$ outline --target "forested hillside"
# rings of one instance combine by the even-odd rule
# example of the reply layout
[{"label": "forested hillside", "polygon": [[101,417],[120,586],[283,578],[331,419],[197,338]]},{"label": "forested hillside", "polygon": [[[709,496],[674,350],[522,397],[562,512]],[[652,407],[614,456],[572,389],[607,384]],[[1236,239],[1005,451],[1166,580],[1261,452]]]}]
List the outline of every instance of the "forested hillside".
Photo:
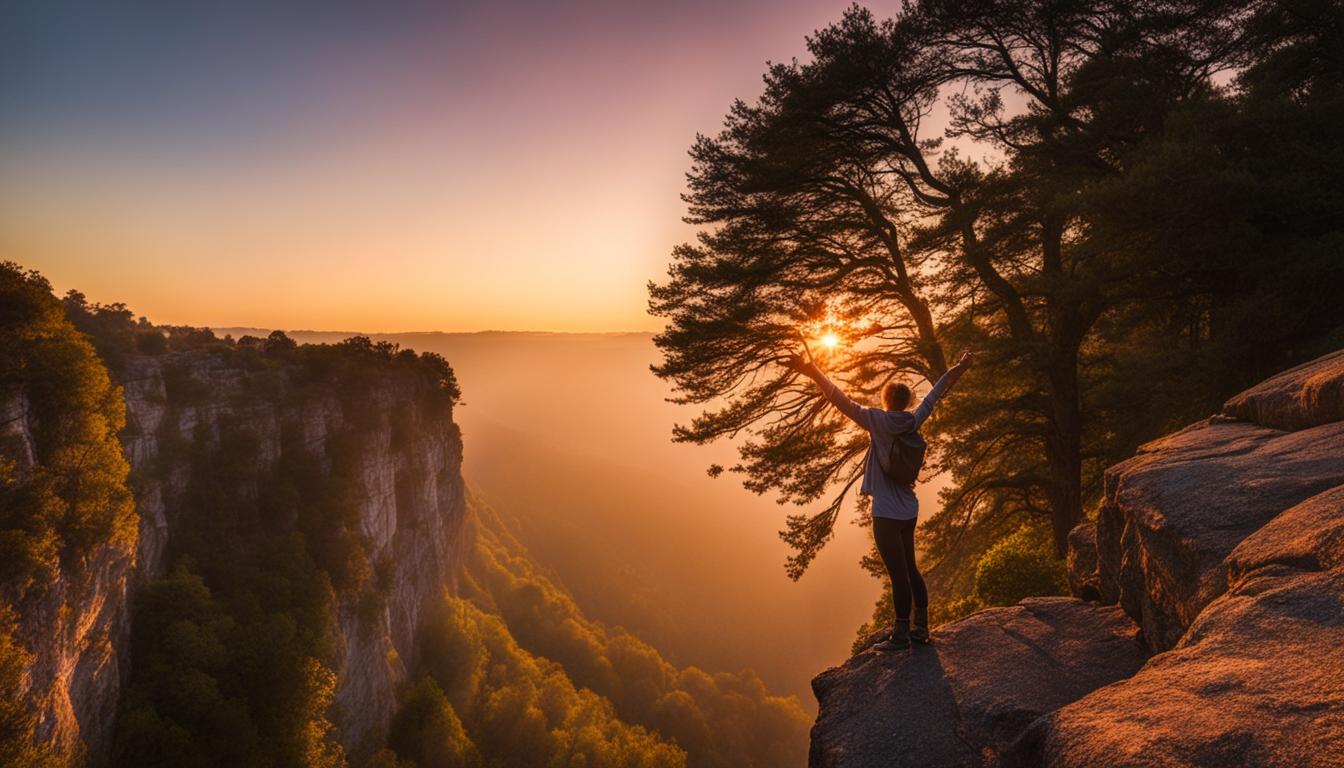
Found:
[{"label": "forested hillside", "polygon": [[563,587],[545,576],[510,532],[505,520],[485,503],[475,504],[481,525],[462,589],[464,596],[493,608],[504,618],[524,646],[562,663],[576,682],[611,699],[622,717],[652,727],[687,750],[691,766],[789,765],[799,761],[810,721],[795,698],[772,695],[753,670],[711,672],[692,666],[679,668],[666,662],[655,648],[622,628],[609,629],[586,618]]},{"label": "forested hillside", "polygon": [[810,719],[796,699],[772,696],[754,673],[710,673],[695,667],[677,668],[667,663],[653,647],[621,629],[609,629],[585,617],[568,594],[532,564],[506,520],[477,496],[468,501],[476,536],[458,597],[449,597],[426,628],[425,665],[429,677],[415,688],[394,725],[391,742],[399,757],[425,761],[435,749],[468,756],[485,755],[487,765],[575,764],[578,755],[596,765],[686,765],[694,767],[802,765]]}]

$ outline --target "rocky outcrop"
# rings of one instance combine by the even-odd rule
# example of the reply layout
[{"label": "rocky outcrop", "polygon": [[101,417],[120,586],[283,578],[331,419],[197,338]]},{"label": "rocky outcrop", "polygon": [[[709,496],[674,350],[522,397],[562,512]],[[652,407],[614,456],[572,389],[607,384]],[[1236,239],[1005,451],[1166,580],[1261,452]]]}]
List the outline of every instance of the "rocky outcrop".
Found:
[{"label": "rocky outcrop", "polygon": [[1173,650],[1157,656],[1135,676],[1086,696],[1037,722],[1016,749],[1012,760],[1023,765],[1171,767],[1188,766],[1344,766],[1344,595],[1344,486],[1320,494],[1284,512],[1238,545],[1227,559],[1229,590],[1203,610]]},{"label": "rocky outcrop", "polygon": [[1102,597],[1120,603],[1139,623],[1153,651],[1173,648],[1197,615],[1227,588],[1225,557],[1245,538],[1295,503],[1344,482],[1344,421],[1288,432],[1216,417],[1142,447],[1137,455],[1106,472],[1105,499],[1096,524]]},{"label": "rocky outcrop", "polygon": [[1101,587],[1098,569],[1097,538],[1096,524],[1092,521],[1085,521],[1072,530],[1068,538],[1068,550],[1066,562],[1066,573],[1070,591],[1074,595],[1082,599],[1096,601],[1101,599]]},{"label": "rocky outcrop", "polygon": [[1239,420],[1281,430],[1300,430],[1333,422],[1344,421],[1344,349],[1276,375],[1227,401],[1223,408],[1223,413]]},{"label": "rocky outcrop", "polygon": [[[108,746],[124,669],[124,651],[129,629],[127,590],[135,558],[128,547],[108,543],[95,549],[75,568],[64,569],[54,562],[30,583],[5,585],[0,602],[15,609],[16,639],[33,657],[26,673],[26,696],[37,716],[34,738],[50,747],[52,756],[65,763],[79,763],[87,754],[95,765]],[[26,394],[15,388],[0,393],[0,459],[10,462],[12,471],[20,477],[31,471],[37,461],[32,414]]]},{"label": "rocky outcrop", "polygon": [[809,765],[815,768],[866,768],[874,766],[961,766],[994,762],[1029,724],[1039,717],[1100,687],[1135,674],[1147,656],[1137,637],[1137,627],[1115,607],[1100,606],[1068,598],[1036,598],[1012,607],[988,609],[933,631],[933,644],[886,655],[868,649],[812,681],[820,713],[813,730]]},{"label": "rocky outcrop", "polygon": [[[1072,591],[1118,607],[1072,603],[1094,611],[1113,611],[1114,621],[1138,623],[1137,637],[1154,656],[1129,671],[1113,668],[1113,654],[1095,644],[1115,641],[1117,628],[1078,614],[1069,619],[1068,643],[961,645],[940,629],[934,657],[896,657],[885,665],[864,655],[816,679],[821,710],[814,734],[813,765],[1230,766],[1344,766],[1344,564],[1344,353],[1337,353],[1286,372],[1229,400],[1221,414],[1142,447],[1136,456],[1107,471],[1104,500],[1096,522],[1082,524],[1070,536],[1069,577]],[[968,666],[994,670],[976,694],[956,693]],[[1090,665],[1112,671],[1060,691],[1067,670]],[[976,614],[950,627],[991,627],[1002,622],[993,610]],[[864,713],[881,722],[864,724]]]}]

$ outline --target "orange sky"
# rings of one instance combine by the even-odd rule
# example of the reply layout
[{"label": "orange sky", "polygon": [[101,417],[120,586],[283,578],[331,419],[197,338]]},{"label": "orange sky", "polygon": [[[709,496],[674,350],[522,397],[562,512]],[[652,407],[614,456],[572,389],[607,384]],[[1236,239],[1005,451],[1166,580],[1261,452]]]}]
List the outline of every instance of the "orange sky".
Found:
[{"label": "orange sky", "polygon": [[659,321],[647,316],[645,283],[662,277],[672,246],[690,237],[679,198],[695,132],[714,132],[733,97],[755,98],[766,62],[804,54],[804,34],[840,16],[845,0],[746,1],[737,5],[591,2],[471,4],[371,20],[363,10],[308,17],[249,10],[198,17],[188,9],[151,17],[104,9],[93,15],[10,9],[0,66],[0,244],[4,257],[43,271],[61,291],[76,286],[97,302],[121,301],[159,323],[382,331],[439,329],[653,330]]}]

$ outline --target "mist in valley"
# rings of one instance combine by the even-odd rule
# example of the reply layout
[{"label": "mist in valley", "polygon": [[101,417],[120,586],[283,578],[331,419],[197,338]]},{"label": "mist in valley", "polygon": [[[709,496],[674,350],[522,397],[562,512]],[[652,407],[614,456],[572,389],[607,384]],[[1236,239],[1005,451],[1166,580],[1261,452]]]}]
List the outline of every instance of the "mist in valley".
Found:
[{"label": "mist in valley", "polygon": [[[846,523],[801,581],[789,581],[782,566],[789,550],[777,535],[790,508],[745,490],[731,473],[712,479],[704,471],[713,462],[731,465],[736,455],[731,445],[691,446],[671,442],[672,424],[692,417],[692,409],[665,402],[671,391],[648,370],[657,353],[648,333],[578,334],[487,332],[370,334],[371,338],[444,355],[455,369],[465,400],[454,416],[463,429],[466,480],[496,507],[514,518],[532,556],[568,588],[588,615],[612,626],[623,626],[656,646],[670,661],[713,669],[754,669],[774,692],[795,694],[810,711],[816,707],[808,682],[816,671],[847,658],[856,628],[870,616],[881,586],[858,565],[869,544],[867,530]],[[297,342],[335,342],[354,333],[292,331]],[[257,329],[220,328],[217,334],[259,334]],[[925,503],[933,504],[936,490],[921,488]]]}]

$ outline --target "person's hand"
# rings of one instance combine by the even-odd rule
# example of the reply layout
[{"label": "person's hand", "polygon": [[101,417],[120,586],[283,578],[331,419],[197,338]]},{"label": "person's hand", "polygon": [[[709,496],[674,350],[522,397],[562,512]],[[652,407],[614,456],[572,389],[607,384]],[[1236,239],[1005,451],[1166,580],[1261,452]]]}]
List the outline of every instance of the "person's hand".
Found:
[{"label": "person's hand", "polygon": [[967,351],[962,354],[958,362],[957,366],[963,369],[966,369],[974,365],[974,357],[972,352]]},{"label": "person's hand", "polygon": [[814,375],[818,370],[814,364],[799,354],[791,354],[786,357],[779,358],[777,362],[781,365],[797,373],[810,377]]}]

